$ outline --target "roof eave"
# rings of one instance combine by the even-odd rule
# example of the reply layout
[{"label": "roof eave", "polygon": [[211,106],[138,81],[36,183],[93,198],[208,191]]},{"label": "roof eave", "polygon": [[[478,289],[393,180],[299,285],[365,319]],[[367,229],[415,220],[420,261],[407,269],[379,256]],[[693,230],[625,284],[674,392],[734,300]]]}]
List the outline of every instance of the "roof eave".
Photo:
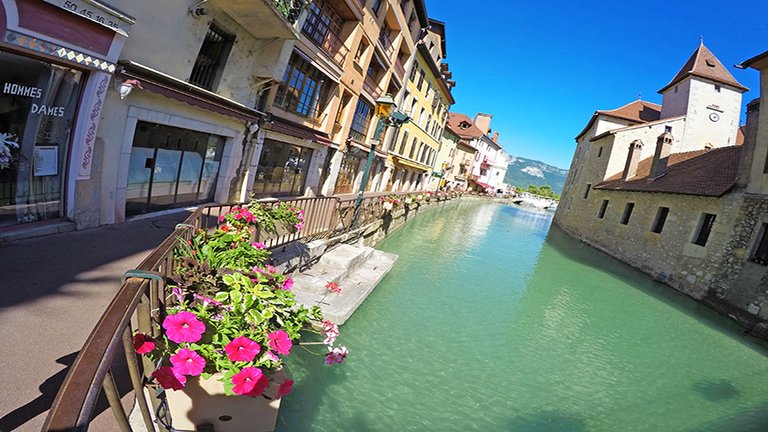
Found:
[{"label": "roof eave", "polygon": [[749,67],[759,70],[761,69],[755,66],[757,63],[761,63],[764,60],[768,59],[768,51],[764,52],[740,63],[736,67],[741,69],[745,69]]},{"label": "roof eave", "polygon": [[685,79],[691,76],[695,77],[709,80],[717,83],[731,87],[743,93],[750,89],[738,83],[735,84],[726,82],[694,72],[689,72],[675,80],[674,80],[664,87],[657,92],[659,94],[663,94],[667,90],[673,87],[681,82]]}]

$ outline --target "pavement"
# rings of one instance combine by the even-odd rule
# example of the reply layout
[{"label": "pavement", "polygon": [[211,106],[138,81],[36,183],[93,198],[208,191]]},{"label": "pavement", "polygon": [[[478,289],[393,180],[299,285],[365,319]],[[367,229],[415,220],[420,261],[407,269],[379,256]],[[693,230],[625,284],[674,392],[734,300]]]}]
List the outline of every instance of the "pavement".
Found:
[{"label": "pavement", "polygon": [[[21,431],[40,431],[51,404],[71,364],[94,326],[119,287],[121,276],[125,271],[136,267],[190,212],[182,211],[88,230],[62,233],[42,237],[0,242],[0,341],[0,432]],[[116,430],[111,413],[97,408],[99,414],[90,431]]]}]

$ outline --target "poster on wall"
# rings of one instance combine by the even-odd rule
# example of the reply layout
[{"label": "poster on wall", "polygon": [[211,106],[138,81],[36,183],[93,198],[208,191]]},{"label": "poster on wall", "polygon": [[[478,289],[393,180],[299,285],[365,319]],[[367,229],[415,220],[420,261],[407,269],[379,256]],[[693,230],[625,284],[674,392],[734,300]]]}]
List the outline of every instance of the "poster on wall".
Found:
[{"label": "poster on wall", "polygon": [[38,177],[41,176],[53,176],[58,174],[58,146],[35,146],[34,151],[34,176]]}]

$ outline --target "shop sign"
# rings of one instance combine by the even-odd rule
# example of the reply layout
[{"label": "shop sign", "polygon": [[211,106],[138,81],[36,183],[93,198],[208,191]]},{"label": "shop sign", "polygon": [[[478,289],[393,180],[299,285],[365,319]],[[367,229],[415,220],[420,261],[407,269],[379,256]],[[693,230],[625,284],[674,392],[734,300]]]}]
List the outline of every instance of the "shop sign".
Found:
[{"label": "shop sign", "polygon": [[[2,92],[8,95],[33,98],[34,99],[39,99],[43,97],[43,89],[37,87],[21,85],[16,83],[7,82],[2,85]],[[30,107],[31,114],[47,116],[64,117],[65,113],[64,106],[48,106],[44,104],[36,103],[32,103]]]},{"label": "shop sign", "polygon": [[85,0],[45,0],[46,2],[72,13],[121,33],[127,36],[131,28],[132,21],[116,13],[117,11],[108,10],[108,8],[98,3]]}]

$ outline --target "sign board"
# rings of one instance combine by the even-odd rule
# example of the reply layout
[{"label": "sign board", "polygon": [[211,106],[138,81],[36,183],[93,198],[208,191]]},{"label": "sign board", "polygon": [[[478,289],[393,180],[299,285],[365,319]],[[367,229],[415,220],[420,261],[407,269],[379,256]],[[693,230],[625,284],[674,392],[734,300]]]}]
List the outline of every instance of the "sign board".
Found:
[{"label": "sign board", "polygon": [[134,21],[133,19],[124,15],[118,11],[96,1],[92,0],[43,0],[48,3],[101,25],[127,36]]},{"label": "sign board", "polygon": [[58,146],[34,146],[34,177],[47,176],[54,176],[58,174]]}]

